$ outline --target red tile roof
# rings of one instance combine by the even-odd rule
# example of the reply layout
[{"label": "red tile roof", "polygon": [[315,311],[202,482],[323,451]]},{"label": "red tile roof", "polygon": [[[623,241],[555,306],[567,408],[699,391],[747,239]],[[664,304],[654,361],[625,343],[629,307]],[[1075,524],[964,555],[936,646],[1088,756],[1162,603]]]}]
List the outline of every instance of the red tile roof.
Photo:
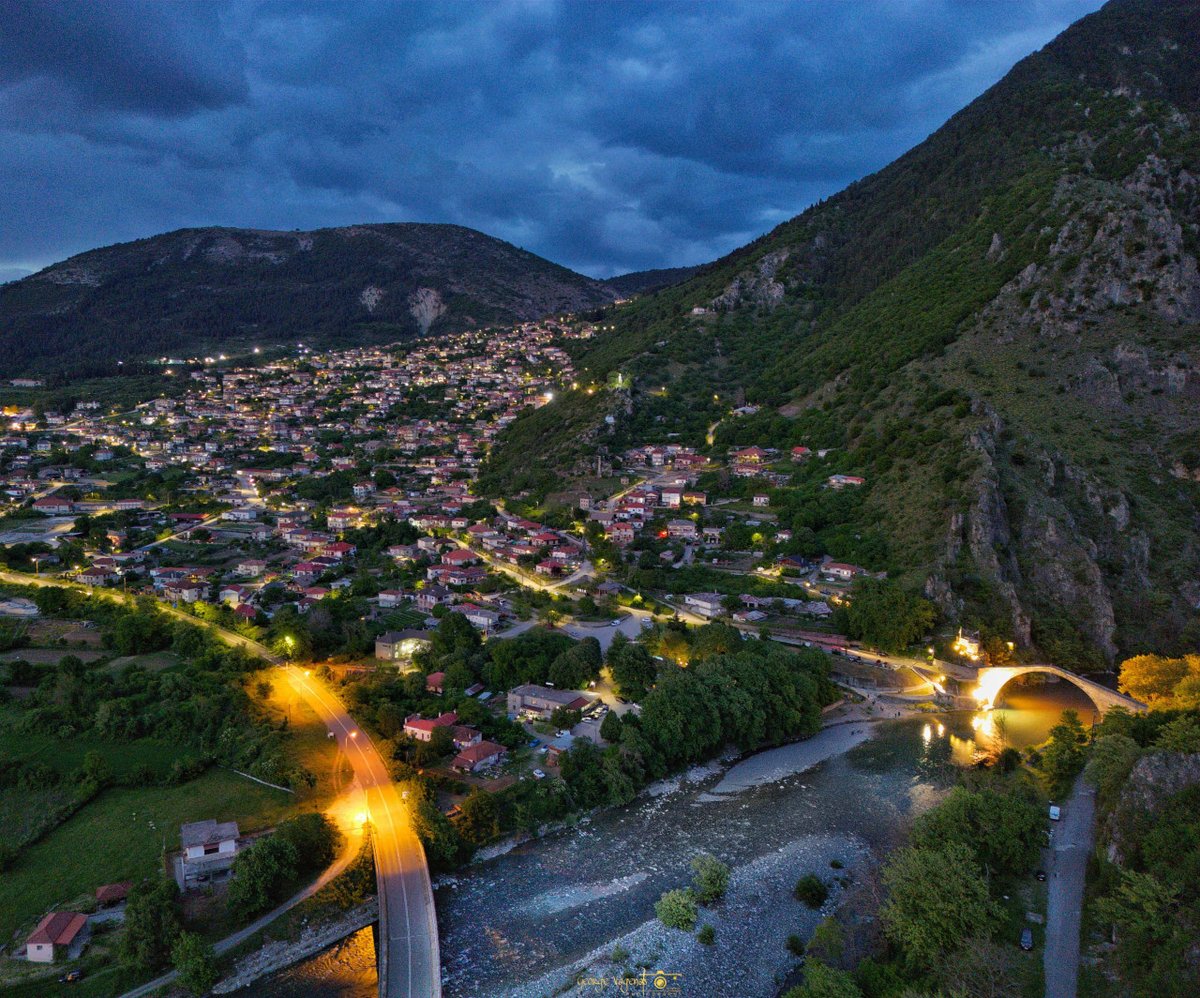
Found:
[{"label": "red tile roof", "polygon": [[32,934],[28,937],[27,944],[43,944],[69,946],[76,936],[87,925],[87,915],[73,912],[54,912],[44,917]]}]

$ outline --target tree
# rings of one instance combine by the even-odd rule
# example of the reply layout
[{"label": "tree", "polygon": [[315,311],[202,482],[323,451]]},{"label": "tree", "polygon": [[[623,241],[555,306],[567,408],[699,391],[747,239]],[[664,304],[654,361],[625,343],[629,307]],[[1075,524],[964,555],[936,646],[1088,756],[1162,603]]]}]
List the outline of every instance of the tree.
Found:
[{"label": "tree", "polygon": [[709,853],[702,853],[692,859],[691,866],[694,873],[693,886],[696,895],[701,904],[710,905],[723,897],[728,887],[730,876],[730,867]]},{"label": "tree", "polygon": [[904,950],[911,963],[921,967],[932,966],[941,954],[954,950],[967,938],[974,935],[989,938],[1001,915],[999,908],[990,898],[987,885],[978,868],[971,850],[955,842],[940,849],[905,847],[894,853],[883,869],[882,878],[889,896],[879,912],[886,934]]},{"label": "tree", "polygon": [[1181,715],[1164,725],[1155,741],[1155,747],[1169,751],[1187,753],[1200,753],[1200,721],[1195,716]]},{"label": "tree", "polygon": [[288,840],[271,836],[257,840],[236,857],[232,868],[233,878],[228,889],[227,902],[231,910],[244,917],[256,915],[270,908],[273,902],[280,897],[296,876],[299,868],[299,858],[295,846]]},{"label": "tree", "polygon": [[946,960],[943,978],[950,992],[962,998],[1007,998],[1022,991],[1014,971],[1011,945],[1003,945],[988,939],[970,938]]},{"label": "tree", "polygon": [[582,716],[581,711],[569,708],[564,706],[559,706],[552,712],[550,720],[551,724],[557,729],[569,731],[581,722]]},{"label": "tree", "polygon": [[112,778],[112,769],[104,755],[96,750],[89,750],[84,755],[80,771],[80,777],[83,781],[94,783],[98,786],[105,786]]},{"label": "tree", "polygon": [[1152,654],[1144,654],[1128,658],[1120,664],[1118,687],[1120,691],[1151,706],[1169,703],[1173,697],[1177,686],[1188,674],[1188,666],[1184,659],[1169,658]]},{"label": "tree", "polygon": [[179,891],[174,879],[160,878],[137,883],[130,891],[125,911],[124,932],[121,938],[119,956],[123,964],[144,971],[156,970],[169,962],[173,944],[181,931],[177,908]]},{"label": "tree", "polygon": [[1135,740],[1123,734],[1109,734],[1096,738],[1086,769],[1087,778],[1097,789],[1098,800],[1105,811],[1115,803],[1121,789],[1141,754],[1141,748]]},{"label": "tree", "polygon": [[673,889],[662,894],[655,906],[655,914],[664,926],[691,932],[694,928],[698,915],[697,899],[691,889]]},{"label": "tree", "polygon": [[804,984],[786,992],[784,998],[862,998],[862,993],[851,975],[847,972],[830,967],[818,960],[809,960],[805,967],[805,977]]},{"label": "tree", "polygon": [[322,812],[310,812],[285,820],[276,827],[274,837],[291,844],[296,852],[300,869],[308,871],[323,870],[331,864],[341,840],[341,834],[331,820]]},{"label": "tree", "polygon": [[442,618],[431,640],[431,652],[437,659],[457,653],[470,654],[478,649],[482,644],[480,634],[471,624],[462,613],[450,613]]},{"label": "tree", "polygon": [[657,664],[644,646],[626,641],[618,644],[615,640],[609,651],[608,662],[618,693],[623,697],[640,703],[657,678]]},{"label": "tree", "polygon": [[213,947],[198,934],[191,932],[182,932],[178,937],[172,949],[172,961],[179,975],[179,982],[185,988],[195,994],[206,994],[219,979],[220,975]]},{"label": "tree", "polygon": [[615,712],[610,710],[604,717],[600,727],[600,735],[602,739],[610,743],[616,743],[620,741],[623,731],[623,723],[620,715]]},{"label": "tree", "polygon": [[[424,847],[432,867],[436,870],[445,870],[454,868],[461,859],[468,858],[471,850],[463,841],[454,825],[431,800],[416,798],[416,803],[412,810],[414,828]],[[410,805],[413,798],[410,793]]]},{"label": "tree", "polygon": [[[1172,996],[1196,993],[1190,987],[1195,984],[1194,974],[1185,969],[1188,953],[1194,943],[1186,941],[1186,927],[1181,926],[1177,914],[1179,906],[1176,893],[1151,874],[1122,869],[1120,882],[1115,891],[1097,902],[1097,914],[1115,927],[1117,942],[1117,958],[1126,981],[1140,985],[1136,993]],[[1185,938],[1178,938],[1182,928]]]},{"label": "tree", "polygon": [[1045,820],[1042,800],[1024,780],[1009,780],[996,787],[986,786],[973,791],[961,786],[955,787],[938,807],[927,812],[916,821],[912,837],[913,846],[938,848],[954,843],[968,846],[988,873],[1018,874],[1029,870],[1036,861],[1042,842]]},{"label": "tree", "polygon": [[460,804],[460,813],[455,822],[459,832],[466,841],[474,846],[482,845],[490,841],[500,833],[499,812],[494,796],[476,787]]},{"label": "tree", "polygon": [[1053,793],[1060,797],[1067,794],[1074,779],[1082,769],[1086,758],[1087,734],[1074,710],[1064,710],[1060,722],[1051,729],[1049,741],[1041,750],[1041,768]]},{"label": "tree", "polygon": [[927,633],[936,619],[936,612],[932,603],[922,597],[908,593],[894,580],[861,576],[852,587],[847,617],[851,636],[860,638],[866,643],[886,651],[901,651]]}]

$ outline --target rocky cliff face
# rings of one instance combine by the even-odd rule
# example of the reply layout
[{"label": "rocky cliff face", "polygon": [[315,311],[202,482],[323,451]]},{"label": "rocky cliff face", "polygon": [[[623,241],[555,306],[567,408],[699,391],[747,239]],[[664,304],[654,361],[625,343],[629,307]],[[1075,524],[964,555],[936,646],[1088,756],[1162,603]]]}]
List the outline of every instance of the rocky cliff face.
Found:
[{"label": "rocky cliff face", "polygon": [[1137,844],[1129,837],[1136,834],[1138,816],[1155,812],[1167,798],[1190,786],[1200,783],[1200,754],[1188,754],[1176,752],[1153,752],[1142,757],[1135,765],[1123,788],[1117,804],[1100,830],[1100,840],[1106,849],[1110,861],[1123,865],[1129,850]]},{"label": "rocky cliff face", "polygon": [[[702,447],[704,429],[725,415],[719,400],[743,397],[772,415],[738,421],[736,445],[836,447],[839,469],[865,476],[863,511],[844,528],[836,558],[863,557],[930,595],[953,621],[984,628],[1079,668],[1102,667],[1128,650],[1192,651],[1200,637],[1200,336],[1200,48],[1200,6],[1190,0],[1114,0],[1077,23],[896,162],[702,270],[692,280],[625,309],[612,336],[601,338],[578,363],[602,375],[617,369],[634,379],[632,430],[644,440],[664,426]],[[878,544],[854,544],[874,531]]]}]

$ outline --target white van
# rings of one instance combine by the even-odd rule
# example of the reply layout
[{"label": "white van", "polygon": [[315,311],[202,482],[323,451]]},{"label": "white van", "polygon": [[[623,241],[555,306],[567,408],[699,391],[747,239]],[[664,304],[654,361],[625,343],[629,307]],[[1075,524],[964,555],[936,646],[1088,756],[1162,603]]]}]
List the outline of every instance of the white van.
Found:
[{"label": "white van", "polygon": [[1060,807],[1052,804],[1049,808],[1049,816],[1051,821],[1059,821],[1061,817]]}]

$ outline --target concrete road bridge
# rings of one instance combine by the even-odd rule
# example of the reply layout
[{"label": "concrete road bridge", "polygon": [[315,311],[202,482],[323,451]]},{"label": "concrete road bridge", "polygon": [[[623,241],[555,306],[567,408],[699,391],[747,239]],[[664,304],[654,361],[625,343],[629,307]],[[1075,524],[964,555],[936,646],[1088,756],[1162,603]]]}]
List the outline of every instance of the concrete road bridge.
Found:
[{"label": "concrete road bridge", "polygon": [[1146,705],[1132,698],[1112,690],[1094,681],[1054,665],[1044,664],[1024,664],[1020,665],[985,667],[978,670],[977,683],[974,696],[983,705],[990,706],[994,703],[1003,687],[1013,679],[1019,676],[1034,673],[1054,675],[1071,683],[1087,695],[1102,715],[1114,708],[1119,707],[1135,712],[1146,711]]}]

